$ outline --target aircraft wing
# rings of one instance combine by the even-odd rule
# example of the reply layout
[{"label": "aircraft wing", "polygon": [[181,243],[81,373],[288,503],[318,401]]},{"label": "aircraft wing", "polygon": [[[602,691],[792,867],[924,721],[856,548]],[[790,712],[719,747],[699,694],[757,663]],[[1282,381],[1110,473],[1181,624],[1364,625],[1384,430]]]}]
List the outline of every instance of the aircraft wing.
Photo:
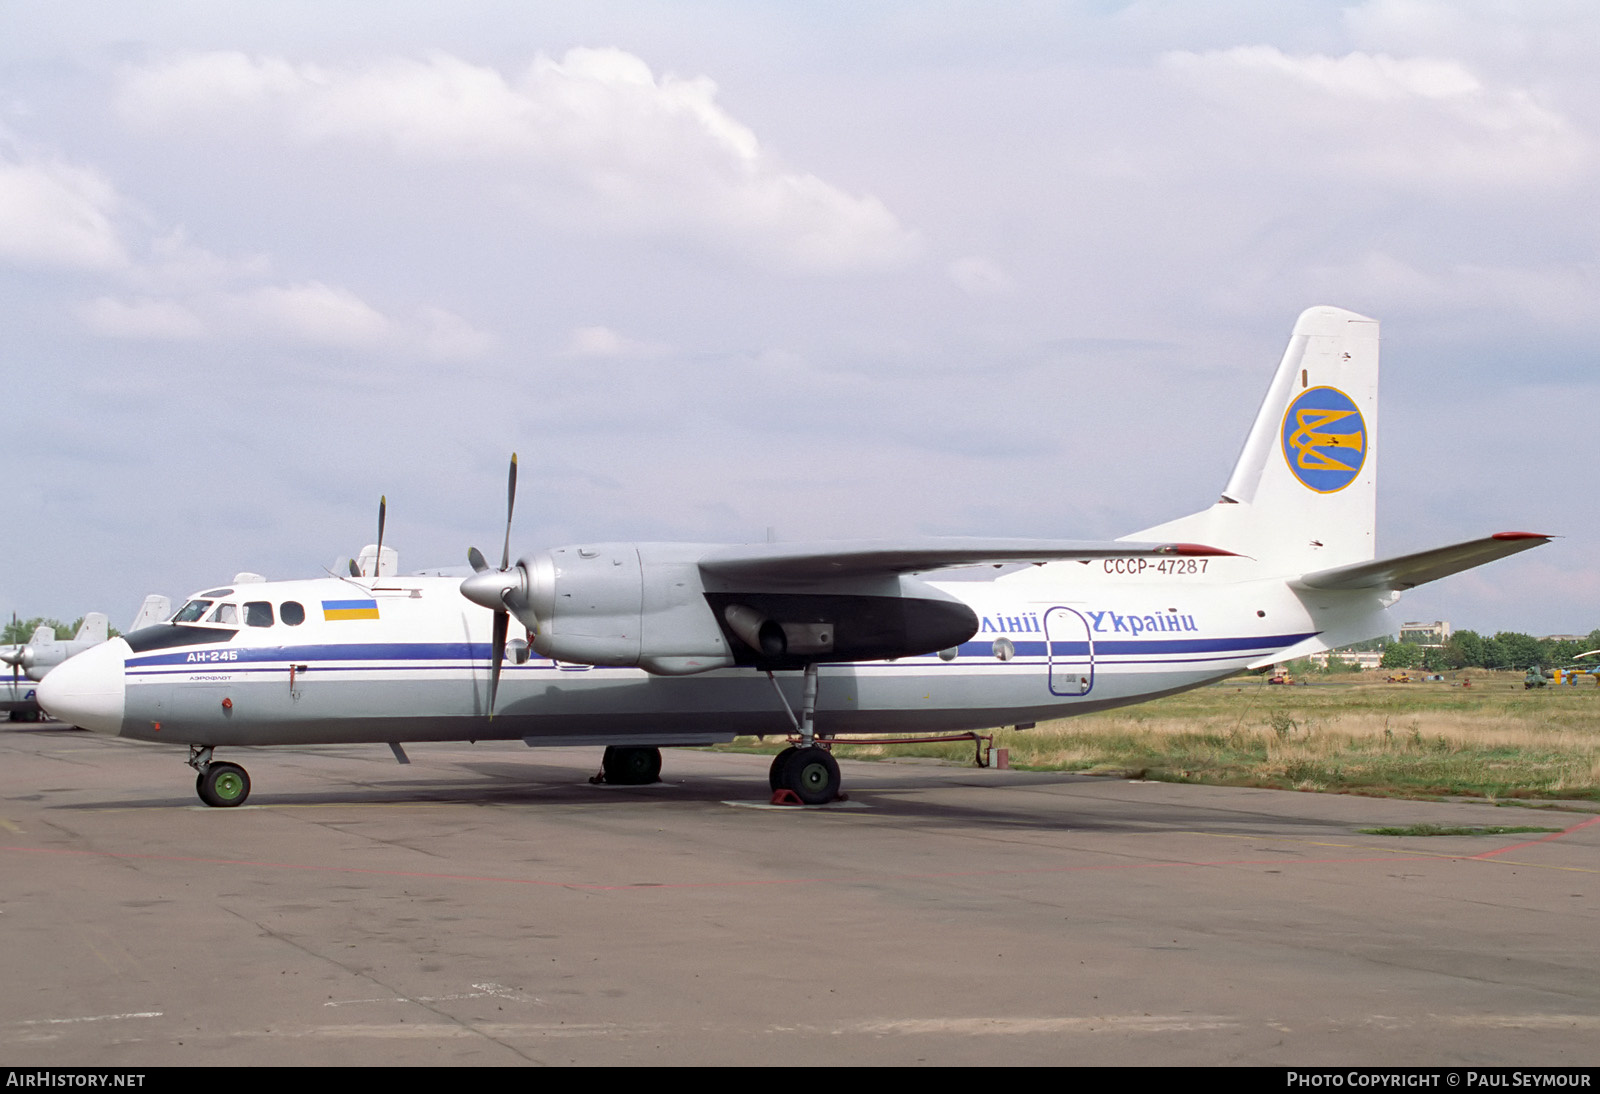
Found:
[{"label": "aircraft wing", "polygon": [[810,582],[832,578],[880,577],[964,566],[1013,563],[1036,563],[1130,556],[1221,556],[1232,552],[1193,543],[1003,539],[973,537],[930,537],[902,540],[748,544],[715,549],[700,558],[699,567],[704,573],[726,579],[786,582]]},{"label": "aircraft wing", "polygon": [[1351,590],[1370,589],[1403,590],[1490,562],[1547,543],[1553,536],[1523,532],[1502,532],[1483,538],[1412,554],[1354,564],[1306,574],[1291,584],[1300,588],[1322,590]]}]

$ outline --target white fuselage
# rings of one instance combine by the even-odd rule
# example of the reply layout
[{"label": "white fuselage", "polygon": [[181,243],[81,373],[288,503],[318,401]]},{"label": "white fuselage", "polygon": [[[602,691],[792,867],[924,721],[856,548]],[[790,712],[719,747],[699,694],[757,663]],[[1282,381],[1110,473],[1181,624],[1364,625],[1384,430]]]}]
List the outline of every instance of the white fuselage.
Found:
[{"label": "white fuselage", "polygon": [[[690,676],[656,676],[639,669],[565,664],[538,657],[503,665],[493,719],[488,716],[492,615],[461,596],[459,579],[418,576],[351,581],[324,579],[246,585],[211,600],[234,605],[235,624],[166,624],[111,641],[55,671],[40,691],[44,708],[94,730],[138,739],[215,746],[524,738],[529,744],[655,745],[709,743],[745,734],[783,735],[790,720],[764,671],[730,667]],[[1310,605],[1281,579],[1258,578],[1249,559],[1161,560],[1130,558],[1056,563],[983,582],[946,581],[936,587],[968,604],[980,620],[977,633],[957,648],[896,660],[821,665],[816,720],[818,733],[910,733],[966,730],[1035,722],[1139,701],[1205,684],[1289,651],[1304,652],[1330,629],[1347,642],[1354,624],[1381,634],[1381,604],[1372,596],[1329,598]],[[791,708],[800,702],[800,673],[775,674]]]}]

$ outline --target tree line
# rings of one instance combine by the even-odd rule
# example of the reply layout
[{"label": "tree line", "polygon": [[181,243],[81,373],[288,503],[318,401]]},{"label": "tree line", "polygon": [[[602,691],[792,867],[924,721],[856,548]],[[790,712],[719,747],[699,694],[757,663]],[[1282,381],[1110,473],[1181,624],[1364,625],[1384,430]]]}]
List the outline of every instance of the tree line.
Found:
[{"label": "tree line", "polygon": [[[53,629],[58,640],[64,641],[72,639],[83,622],[81,615],[78,619],[69,624],[55,619],[40,617],[25,620],[15,619],[7,623],[0,635],[0,645],[21,645],[29,643],[37,628],[42,625],[48,625]],[[114,635],[118,633],[113,629],[110,633]]]},{"label": "tree line", "polygon": [[1455,631],[1442,648],[1426,647],[1389,639],[1383,646],[1382,668],[1419,669],[1429,672],[1465,669],[1506,670],[1525,671],[1534,666],[1546,667],[1570,663],[1579,653],[1600,649],[1600,629],[1595,629],[1582,640],[1542,639],[1516,632],[1498,632],[1492,636],[1484,636],[1469,630]]}]

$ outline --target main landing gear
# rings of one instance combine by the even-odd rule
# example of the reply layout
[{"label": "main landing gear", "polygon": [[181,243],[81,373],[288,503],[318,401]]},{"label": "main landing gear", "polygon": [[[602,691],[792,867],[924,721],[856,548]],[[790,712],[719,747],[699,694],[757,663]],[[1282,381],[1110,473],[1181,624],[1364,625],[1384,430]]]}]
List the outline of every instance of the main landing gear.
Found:
[{"label": "main landing gear", "polygon": [[769,785],[776,795],[788,790],[805,805],[825,804],[839,798],[841,779],[839,766],[828,750],[814,745],[807,747],[790,746],[779,753],[774,759],[769,772]]},{"label": "main landing gear", "polygon": [[770,672],[768,674],[800,739],[798,746],[789,746],[775,757],[769,771],[769,785],[774,793],[773,804],[821,805],[840,799],[841,776],[838,765],[827,748],[816,743],[814,719],[818,690],[818,670],[815,662],[805,665],[801,713],[797,719]]},{"label": "main landing gear", "polygon": [[601,774],[592,781],[615,785],[649,785],[659,781],[662,762],[660,749],[652,747],[630,747],[608,746],[603,754]]},{"label": "main landing gear", "polygon": [[234,807],[244,803],[250,793],[250,778],[242,766],[226,762],[213,762],[213,746],[191,746],[189,758],[186,762],[197,771],[196,790],[202,802],[211,807]]}]

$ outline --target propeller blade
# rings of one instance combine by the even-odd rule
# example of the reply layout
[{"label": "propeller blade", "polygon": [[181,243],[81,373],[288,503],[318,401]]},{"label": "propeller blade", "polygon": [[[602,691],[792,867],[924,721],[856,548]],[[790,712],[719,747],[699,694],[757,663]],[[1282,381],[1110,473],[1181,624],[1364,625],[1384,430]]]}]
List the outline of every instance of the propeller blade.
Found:
[{"label": "propeller blade", "polygon": [[349,559],[347,561],[350,575],[354,578],[360,578],[362,575],[359,567],[355,559]]},{"label": "propeller blade", "polygon": [[382,549],[386,516],[386,496],[380,496],[380,503],[378,519],[378,533],[373,577],[381,576]]},{"label": "propeller blade", "polygon": [[507,599],[513,588],[519,588],[526,582],[523,574],[508,584],[506,578],[510,571],[510,538],[515,501],[517,472],[517,456],[513,452],[509,466],[507,497],[507,518],[501,565],[498,571],[491,570],[483,554],[475,547],[468,547],[468,561],[475,573],[461,583],[461,593],[469,600],[491,610],[494,616],[492,658],[489,692],[488,717],[493,719],[499,680],[507,648],[510,613]]},{"label": "propeller blade", "polygon": [[510,537],[516,490],[517,470],[517,456],[514,452],[511,458],[508,477],[508,489],[507,522],[502,560],[501,571],[509,568]]},{"label": "propeller blade", "polygon": [[506,649],[509,621],[509,612],[502,610],[495,613],[494,620],[493,655],[489,693],[489,719],[493,718],[499,679]]}]

